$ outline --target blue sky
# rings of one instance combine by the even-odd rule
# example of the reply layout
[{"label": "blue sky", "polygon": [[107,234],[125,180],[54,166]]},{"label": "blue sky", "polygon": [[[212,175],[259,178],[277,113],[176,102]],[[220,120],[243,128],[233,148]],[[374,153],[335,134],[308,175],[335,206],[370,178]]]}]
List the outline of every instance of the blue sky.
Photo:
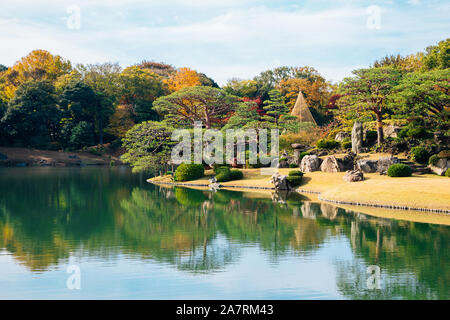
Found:
[{"label": "blue sky", "polygon": [[[414,53],[450,36],[450,2],[437,0],[375,0],[371,1],[355,0],[301,0],[295,1],[215,0],[2,0],[0,15],[0,63],[9,66],[34,49],[45,49],[55,54],[61,55],[75,63],[117,62],[124,66],[136,63],[144,59],[165,62],[178,67],[188,66],[206,74],[223,84],[232,77],[251,78],[261,71],[281,65],[313,66],[329,80],[337,81],[350,74],[352,69],[371,65],[374,60],[389,54],[405,54]],[[70,29],[67,25],[68,13],[67,8],[74,5],[80,8],[80,29]]]}]

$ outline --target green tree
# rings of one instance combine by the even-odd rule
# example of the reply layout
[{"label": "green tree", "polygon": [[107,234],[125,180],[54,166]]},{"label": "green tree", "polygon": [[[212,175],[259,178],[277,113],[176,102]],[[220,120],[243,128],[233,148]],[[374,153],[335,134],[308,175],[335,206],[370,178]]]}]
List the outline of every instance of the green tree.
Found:
[{"label": "green tree", "polygon": [[166,117],[167,120],[178,125],[183,124],[192,124],[196,121],[202,121],[207,128],[211,128],[213,124],[218,124],[222,122],[224,118],[234,111],[238,103],[237,97],[226,94],[223,90],[211,87],[197,86],[183,88],[169,95],[157,99],[154,103],[155,110],[160,114]]},{"label": "green tree", "polygon": [[120,103],[124,105],[130,105],[134,111],[136,123],[149,120],[158,120],[158,115],[153,109],[153,102],[159,97],[169,93],[167,86],[159,75],[147,69],[143,69],[135,66],[124,69],[120,76],[120,85],[121,91]]},{"label": "green tree", "polygon": [[424,65],[427,70],[439,69],[443,69],[450,68],[450,38],[440,42],[435,46],[429,46],[426,50],[426,54],[424,58]]},{"label": "green tree", "polygon": [[0,73],[6,71],[8,68],[5,66],[1,64],[0,65]]},{"label": "green tree", "polygon": [[252,128],[256,125],[260,118],[260,117],[257,111],[257,103],[250,101],[244,102],[238,104],[236,111],[233,116],[230,117],[226,124],[223,128],[224,130],[231,129],[243,129]]},{"label": "green tree", "polygon": [[1,120],[4,129],[11,138],[17,143],[22,145],[43,148],[47,147],[51,141],[55,141],[59,130],[59,121],[61,117],[61,112],[57,107],[56,100],[54,96],[54,88],[50,81],[31,81],[20,85],[16,91],[13,97],[9,102],[8,107]]},{"label": "green tree", "polygon": [[269,92],[269,100],[264,101],[264,106],[263,108],[266,112],[266,116],[263,117],[263,119],[274,123],[278,129],[281,117],[286,118],[291,118],[289,114],[289,108],[279,90],[274,89]]},{"label": "green tree", "polygon": [[155,172],[159,169],[165,166],[169,162],[171,154],[171,147],[176,143],[171,140],[173,129],[164,122],[147,121],[136,125],[126,133],[125,137],[123,140],[123,146],[126,150],[126,153],[121,157],[124,162],[130,164],[135,172],[144,171],[151,171]]},{"label": "green tree", "polygon": [[94,142],[94,132],[92,124],[85,121],[81,121],[72,129],[70,139],[70,146],[77,149],[80,149],[85,146],[91,146]]},{"label": "green tree", "polygon": [[383,124],[382,122],[383,116],[392,105],[388,104],[387,100],[392,90],[399,82],[401,78],[401,74],[396,67],[380,67],[380,68],[360,69],[353,71],[354,77],[345,78],[341,85],[342,97],[338,100],[339,112],[344,114],[353,113],[361,116],[365,113],[374,113],[377,124],[378,142],[378,146],[384,141],[383,132]]},{"label": "green tree", "polygon": [[404,76],[398,86],[394,88],[390,101],[395,109],[396,113],[403,115],[411,119],[417,119],[425,123],[430,128],[437,128],[446,131],[450,129],[449,125],[450,113],[450,68],[443,70],[437,70],[426,72],[419,72],[409,73]]}]

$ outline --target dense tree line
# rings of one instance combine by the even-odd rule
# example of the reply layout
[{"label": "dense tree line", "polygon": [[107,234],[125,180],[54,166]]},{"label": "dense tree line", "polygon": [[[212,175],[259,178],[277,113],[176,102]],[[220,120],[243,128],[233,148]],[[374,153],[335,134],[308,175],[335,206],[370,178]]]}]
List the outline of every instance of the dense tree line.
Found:
[{"label": "dense tree line", "polygon": [[[351,126],[355,120],[374,122],[378,132],[378,145],[383,143],[383,123],[390,119],[401,119],[421,127],[440,131],[449,136],[449,69],[450,39],[427,48],[422,52],[405,56],[397,55],[387,56],[375,62],[371,67],[354,71],[353,75],[336,84],[330,83],[313,67],[290,67],[286,66],[264,71],[252,79],[231,79],[221,89],[215,81],[204,74],[188,68],[176,68],[169,64],[147,61],[122,69],[118,64],[72,65],[70,61],[43,50],[35,50],[9,68],[0,65],[0,145],[32,147],[46,149],[70,149],[75,150],[111,142],[115,146],[125,146],[127,153],[124,157],[132,164],[139,159],[139,168],[144,169],[155,165],[154,161],[143,162],[141,157],[133,157],[135,149],[144,150],[147,143],[152,144],[157,135],[145,137],[151,142],[136,139],[143,132],[153,132],[155,128],[171,130],[178,128],[191,128],[195,121],[202,121],[205,128],[225,129],[236,128],[279,128],[283,135],[296,134],[302,129],[297,118],[289,115],[301,90],[316,122],[324,131]],[[147,159],[165,158],[166,146],[157,144],[159,148],[153,149]]]}]

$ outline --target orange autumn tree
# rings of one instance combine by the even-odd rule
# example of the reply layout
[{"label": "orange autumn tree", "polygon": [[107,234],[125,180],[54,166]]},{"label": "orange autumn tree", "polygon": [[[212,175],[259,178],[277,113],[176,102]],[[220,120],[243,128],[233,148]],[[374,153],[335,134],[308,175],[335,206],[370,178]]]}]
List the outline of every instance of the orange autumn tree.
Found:
[{"label": "orange autumn tree", "polygon": [[5,80],[4,86],[5,94],[8,98],[12,97],[17,87],[23,83],[32,80],[49,80],[53,82],[60,76],[71,73],[72,68],[71,63],[60,56],[51,54],[50,52],[43,50],[33,50],[31,53],[24,57],[7,70],[3,76]]},{"label": "orange autumn tree", "polygon": [[201,85],[201,77],[196,71],[189,68],[180,68],[166,80],[166,84],[167,83],[171,92],[175,92],[186,87],[199,86]]},{"label": "orange autumn tree", "polygon": [[281,92],[285,97],[287,105],[292,109],[294,106],[300,90],[305,97],[306,101],[309,106],[319,107],[325,105],[328,100],[329,96],[329,86],[324,79],[316,79],[315,81],[311,81],[307,79],[301,78],[289,78],[291,79],[281,80],[278,87]]}]

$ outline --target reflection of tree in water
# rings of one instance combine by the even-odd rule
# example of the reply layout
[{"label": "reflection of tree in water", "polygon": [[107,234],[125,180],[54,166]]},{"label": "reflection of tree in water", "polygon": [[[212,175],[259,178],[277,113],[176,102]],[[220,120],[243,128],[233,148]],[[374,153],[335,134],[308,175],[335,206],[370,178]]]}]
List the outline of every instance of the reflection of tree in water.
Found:
[{"label": "reflection of tree in water", "polygon": [[[373,218],[354,213],[355,218],[343,226],[344,233],[349,236],[353,252],[359,258],[348,261],[336,261],[338,278],[337,285],[343,294],[354,299],[365,299],[369,298],[386,299],[398,298],[407,299],[448,299],[450,295],[448,284],[450,283],[450,272],[447,267],[449,259],[448,246],[450,231],[447,226],[443,226]],[[366,268],[370,265],[378,265],[381,269],[381,290],[368,290],[366,282],[368,276]]]},{"label": "reflection of tree in water", "polygon": [[[0,174],[0,246],[7,249],[13,256],[32,270],[44,270],[78,251],[83,255],[108,258],[124,253],[167,263],[191,272],[209,272],[223,269],[226,265],[238,261],[245,245],[258,246],[275,264],[284,256],[313,254],[334,236],[346,238],[352,250],[352,256],[336,260],[337,286],[344,295],[354,298],[375,297],[389,298],[430,297],[449,298],[450,276],[447,267],[449,259],[446,249],[449,237],[449,227],[372,218],[340,209],[330,205],[307,202],[302,196],[294,193],[277,193],[273,197],[222,190],[215,192],[178,188],[160,188],[147,184],[140,176],[132,175],[127,171],[103,169],[59,170],[53,168],[45,170],[5,170],[6,174]],[[382,291],[366,291],[367,265],[380,265],[382,272]]]}]

